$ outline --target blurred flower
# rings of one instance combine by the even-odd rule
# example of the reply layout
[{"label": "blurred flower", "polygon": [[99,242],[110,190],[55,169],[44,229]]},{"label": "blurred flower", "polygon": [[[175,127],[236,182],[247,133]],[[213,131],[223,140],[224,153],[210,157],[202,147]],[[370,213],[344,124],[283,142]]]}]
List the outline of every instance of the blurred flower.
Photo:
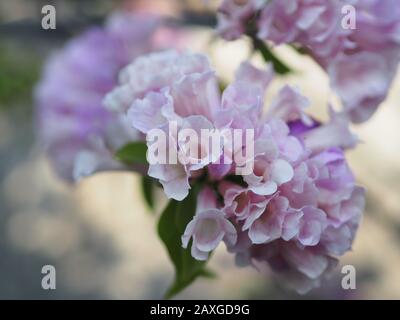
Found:
[{"label": "blurred flower", "polygon": [[[305,49],[320,65],[326,69],[330,77],[332,87],[341,99],[344,106],[344,110],[353,122],[362,122],[368,120],[380,104],[386,97],[394,77],[397,66],[400,60],[400,12],[395,0],[354,0],[350,2],[341,0],[275,0],[267,1],[251,0],[243,3],[232,0],[224,0],[219,8],[218,21],[218,33],[228,40],[234,40],[247,33],[269,41],[276,45],[287,43],[298,45]],[[348,4],[353,5],[355,9],[355,29],[342,27],[342,23],[345,16],[342,10]]]},{"label": "blurred flower", "polygon": [[126,143],[141,138],[140,133],[131,129],[125,117],[106,110],[102,105],[103,96],[113,88],[117,81],[117,76],[120,69],[137,56],[155,49],[152,43],[152,36],[159,26],[161,21],[159,17],[140,13],[134,14],[122,12],[116,12],[109,17],[104,28],[94,27],[69,42],[64,49],[53,55],[45,66],[43,77],[36,90],[36,100],[38,107],[38,127],[41,141],[47,151],[53,165],[59,176],[68,181],[74,181],[100,170],[110,170],[124,168],[121,164],[113,159],[114,152]]}]

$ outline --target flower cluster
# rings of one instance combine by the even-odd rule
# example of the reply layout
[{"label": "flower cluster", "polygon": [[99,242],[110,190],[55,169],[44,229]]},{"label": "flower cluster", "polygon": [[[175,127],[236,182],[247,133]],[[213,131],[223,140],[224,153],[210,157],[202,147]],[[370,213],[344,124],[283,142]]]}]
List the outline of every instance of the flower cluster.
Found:
[{"label": "flower cluster", "polygon": [[[304,48],[329,74],[332,86],[342,99],[345,110],[339,113],[330,108],[330,120],[323,123],[307,114],[306,110],[310,103],[297,87],[283,86],[264,113],[264,96],[275,76],[272,64],[260,69],[244,61],[236,71],[234,81],[222,90],[216,73],[206,56],[185,51],[165,50],[154,39],[162,20],[157,16],[117,12],[110,16],[104,28],[94,28],[72,40],[46,64],[43,78],[36,90],[40,138],[58,174],[67,181],[75,181],[99,171],[110,170],[136,170],[153,179],[145,179],[153,185],[161,185],[170,202],[160,220],[159,233],[169,250],[179,250],[192,256],[185,263],[191,278],[198,276],[199,267],[223,241],[239,265],[251,265],[258,269],[268,266],[290,286],[303,293],[317,286],[334,268],[338,257],[350,250],[363,213],[365,202],[364,189],[358,185],[345,157],[345,151],[356,146],[358,139],[348,130],[349,120],[360,122],[368,119],[387,94],[400,56],[400,9],[390,0],[351,0],[357,11],[357,29],[347,29],[342,26],[344,0],[224,0],[220,8],[218,32],[226,39],[232,40],[246,34],[278,44],[287,43]],[[139,146],[143,154],[147,147],[146,163],[136,163],[128,166],[117,160],[120,151],[132,145]],[[198,207],[190,212],[172,212],[180,202],[187,206],[195,198]],[[186,282],[172,288],[186,287]]]},{"label": "flower cluster", "polygon": [[[224,0],[219,9],[218,31],[226,40],[233,40],[245,33],[251,33],[261,39],[269,41],[276,45],[285,43],[298,45],[305,50],[328,72],[331,82],[331,86],[342,100],[345,111],[353,122],[362,122],[368,120],[380,104],[386,97],[400,60],[400,8],[396,0],[355,0],[351,1],[337,0],[250,0],[246,1],[232,0]],[[346,21],[346,14],[350,4],[355,13],[353,26]]]},{"label": "flower cluster", "polygon": [[[331,110],[331,120],[324,124],[308,116],[305,111],[310,102],[295,88],[287,86],[282,88],[266,114],[263,114],[264,93],[273,77],[273,72],[270,66],[265,70],[261,70],[244,61],[238,70],[235,79],[220,95],[216,74],[205,56],[186,52],[164,51],[140,57],[121,71],[119,85],[105,97],[106,108],[117,110],[128,119],[133,128],[146,135],[149,151],[154,141],[151,136],[154,130],[160,130],[166,133],[170,142],[162,153],[186,155],[185,144],[180,141],[176,133],[189,128],[195,131],[223,129],[230,131],[237,129],[254,131],[253,152],[245,161],[253,163],[251,172],[235,175],[238,163],[226,161],[224,149],[231,145],[223,144],[211,153],[205,141],[196,141],[195,149],[203,151],[195,163],[150,163],[148,175],[158,180],[162,185],[167,196],[180,201],[186,198],[192,185],[201,180],[203,188],[199,194],[197,211],[182,237],[182,245],[187,248],[191,242],[191,254],[196,259],[205,261],[222,240],[226,243],[228,250],[236,254],[238,262],[252,264],[267,263],[280,274],[284,275],[297,290],[304,292],[317,285],[322,276],[326,275],[334,265],[335,256],[340,256],[350,249],[363,211],[364,201],[364,190],[356,185],[354,177],[345,159],[344,149],[354,147],[358,139],[349,131],[347,117]],[[251,143],[245,139],[239,150],[235,146],[230,154],[244,153]],[[176,123],[177,128],[174,134],[168,126],[170,122]]]},{"label": "flower cluster", "polygon": [[36,90],[36,97],[38,108],[38,127],[41,141],[48,153],[54,167],[59,176],[68,181],[74,181],[100,170],[122,169],[123,165],[113,159],[115,151],[127,142],[141,138],[139,133],[131,129],[125,118],[120,115],[106,110],[102,105],[103,96],[116,85],[119,70],[135,57],[155,49],[151,38],[160,23],[160,18],[151,15],[117,12],[109,17],[104,28],[95,27],[70,41],[65,48],[51,57],[50,61],[46,64],[43,77]]}]

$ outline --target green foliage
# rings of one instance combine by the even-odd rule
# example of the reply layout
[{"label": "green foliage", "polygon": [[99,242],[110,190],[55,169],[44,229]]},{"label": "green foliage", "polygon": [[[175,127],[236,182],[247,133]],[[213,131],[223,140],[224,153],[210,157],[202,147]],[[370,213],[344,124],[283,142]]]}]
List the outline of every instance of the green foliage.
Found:
[{"label": "green foliage", "polygon": [[156,183],[151,177],[147,176],[142,176],[141,179],[141,184],[143,196],[148,207],[153,210],[154,208],[154,195],[155,191]]},{"label": "green foliage", "polygon": [[253,45],[255,50],[260,52],[263,58],[266,62],[270,62],[273,66],[276,73],[283,75],[287,74],[291,72],[291,69],[282,61],[276,56],[273,53],[268,47],[265,43],[265,42],[255,37],[252,37]]},{"label": "green foliage", "polygon": [[136,164],[147,164],[146,155],[147,150],[147,146],[145,142],[139,141],[136,142],[128,143],[116,152],[115,156],[117,160],[129,165]]},{"label": "green foliage", "polygon": [[38,78],[39,72],[39,65],[33,57],[27,57],[10,51],[0,47],[0,107],[4,109],[13,107],[15,103],[23,102],[29,100],[31,97],[32,89]]},{"label": "green foliage", "polygon": [[204,268],[207,261],[199,261],[194,259],[191,255],[190,250],[190,246],[186,249],[183,248],[181,238],[187,225],[195,214],[197,193],[196,189],[192,188],[188,196],[182,201],[171,200],[165,209],[160,218],[158,225],[158,233],[166,248],[175,268],[175,278],[174,282],[170,287],[165,295],[165,298],[170,298],[178,293],[188,286],[199,276],[210,277],[215,276],[212,272]]}]

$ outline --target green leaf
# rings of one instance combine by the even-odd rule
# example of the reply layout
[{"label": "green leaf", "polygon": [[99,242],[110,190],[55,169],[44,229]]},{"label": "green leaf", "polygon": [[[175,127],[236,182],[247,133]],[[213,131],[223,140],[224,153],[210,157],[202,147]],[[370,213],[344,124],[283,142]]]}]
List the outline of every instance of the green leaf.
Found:
[{"label": "green leaf", "polygon": [[30,102],[32,98],[32,89],[39,77],[40,73],[40,63],[41,59],[33,52],[24,52],[20,50],[13,50],[13,46],[8,45],[8,41],[5,39],[1,39],[5,41],[0,43],[0,109],[9,110],[18,106],[26,108],[32,104]]},{"label": "green leaf", "polygon": [[302,55],[307,55],[308,53],[307,49],[304,47],[302,47],[294,45],[290,45],[292,49],[296,51],[298,53]]},{"label": "green leaf", "polygon": [[191,220],[195,213],[197,192],[193,188],[188,196],[182,201],[171,200],[162,214],[158,224],[158,234],[166,246],[169,256],[173,263],[175,268],[175,278],[174,282],[170,287],[165,295],[167,299],[177,294],[189,285],[199,276],[205,276],[210,275],[210,272],[204,269],[207,261],[199,261],[194,259],[191,255],[190,250],[190,246],[186,249],[182,248],[182,244],[181,237],[185,230],[186,226]]},{"label": "green leaf", "polygon": [[154,209],[154,200],[155,184],[154,180],[148,176],[142,176],[141,178],[141,182],[142,192],[146,203],[150,209]]},{"label": "green leaf", "polygon": [[225,177],[225,181],[226,180],[239,185],[246,188],[248,186],[246,182],[244,181],[243,176],[237,175],[233,175],[233,174]]},{"label": "green leaf", "polygon": [[254,49],[260,52],[266,62],[270,62],[273,64],[275,72],[282,75],[286,74],[291,72],[291,69],[283,62],[276,56],[274,54],[263,41],[254,36],[252,38]]},{"label": "green leaf", "polygon": [[212,279],[216,278],[217,276],[216,272],[215,272],[212,270],[207,268],[203,268],[203,269],[200,274],[200,276],[205,278]]},{"label": "green leaf", "polygon": [[115,156],[118,160],[127,164],[147,164],[146,155],[147,150],[147,146],[145,142],[137,141],[139,142],[135,142],[129,143],[124,146],[116,152]]}]

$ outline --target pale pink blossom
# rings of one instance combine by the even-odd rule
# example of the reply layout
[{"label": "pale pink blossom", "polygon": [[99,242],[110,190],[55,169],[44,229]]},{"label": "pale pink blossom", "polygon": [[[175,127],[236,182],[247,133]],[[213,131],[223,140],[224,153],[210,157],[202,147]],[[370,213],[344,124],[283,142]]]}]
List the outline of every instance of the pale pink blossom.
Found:
[{"label": "pale pink blossom", "polygon": [[198,197],[198,205],[195,216],[192,219],[187,226],[183,236],[182,237],[182,245],[185,249],[189,246],[189,242],[192,238],[191,253],[194,258],[198,260],[207,260],[209,253],[216,249],[220,242],[223,241],[229,246],[233,246],[236,242],[237,238],[237,234],[235,228],[231,222],[225,218],[224,213],[220,210],[216,208],[216,196],[211,189],[205,187]]},{"label": "pale pink blossom", "polygon": [[250,190],[257,194],[264,195],[270,195],[276,192],[279,186],[290,181],[293,176],[293,168],[291,162],[296,161],[300,156],[303,150],[299,140],[295,137],[289,135],[289,129],[285,123],[281,120],[273,118],[269,120],[260,128],[258,136],[256,137],[254,167],[252,174],[244,176],[244,180],[248,183]]},{"label": "pale pink blossom", "polygon": [[[331,86],[342,101],[344,111],[353,122],[359,123],[368,120],[385,99],[392,83],[400,60],[400,10],[396,0],[354,0],[350,2],[341,0],[291,0],[247,1],[245,5],[237,5],[234,0],[224,0],[220,6],[218,18],[218,28],[219,34],[228,40],[236,39],[245,34],[271,42],[276,45],[289,44],[303,48],[318,63],[326,70],[330,78]],[[355,9],[355,28],[346,28],[342,26],[345,16],[342,10],[345,5],[352,5]]]},{"label": "pale pink blossom", "polygon": [[[162,130],[167,138],[167,143],[165,146],[165,150],[157,146],[154,150],[158,159],[162,161],[149,161],[149,176],[159,180],[163,186],[164,191],[168,198],[172,198],[176,200],[182,200],[188,195],[190,187],[189,180],[192,172],[195,172],[218,160],[221,156],[222,152],[222,146],[215,148],[210,147],[207,141],[201,140],[201,130],[215,130],[214,126],[205,116],[194,115],[182,119],[182,121],[177,127],[174,133],[167,124],[157,129]],[[195,133],[198,139],[186,141],[185,136],[181,133],[188,128]],[[147,143],[149,152],[153,152],[152,144],[158,143],[158,139],[153,140],[151,135],[147,135]],[[148,152],[147,156],[148,160],[150,156]]]},{"label": "pale pink blossom", "polygon": [[330,78],[332,87],[340,97],[344,105],[344,110],[350,117],[353,122],[363,122],[369,119],[376,110],[380,103],[384,101],[389,90],[397,69],[397,64],[400,58],[400,50],[398,55],[378,53],[362,51],[351,55],[343,55],[334,60],[328,67],[328,71]]},{"label": "pale pink blossom", "polygon": [[276,117],[281,119],[286,122],[290,122],[299,119],[306,125],[312,125],[313,121],[307,114],[305,110],[310,104],[309,100],[305,96],[301,95],[299,88],[291,87],[286,85],[279,91],[278,95],[274,100],[269,108],[267,115],[269,117]]},{"label": "pale pink blossom", "polygon": [[[119,85],[105,97],[104,103],[107,108],[111,110],[115,110],[126,111],[136,99],[144,98],[147,94],[153,92],[168,91],[174,98],[174,109],[175,113],[183,117],[185,116],[199,114],[210,117],[212,108],[218,103],[219,95],[217,89],[216,79],[206,56],[198,54],[192,54],[188,52],[178,52],[174,50],[169,50],[142,56],[136,59],[122,70],[119,76]],[[199,91],[207,91],[208,94],[204,96],[195,94]],[[209,99],[209,101],[202,101],[203,98]]]},{"label": "pale pink blossom", "polygon": [[263,264],[267,263],[275,273],[275,274],[285,285],[295,289],[298,293],[303,294],[308,292],[312,289],[320,286],[322,280],[330,275],[337,264],[337,260],[326,254],[319,246],[309,247],[304,247],[293,242],[287,242],[280,240],[273,242],[252,247],[249,257],[251,262],[260,269]]},{"label": "pale pink blossom", "polygon": [[218,24],[217,29],[218,33],[222,35],[225,39],[230,40],[234,40],[238,38],[246,32],[246,23],[256,12],[263,4],[263,0],[235,1],[230,0],[228,1],[223,1],[218,10]]},{"label": "pale pink blossom", "polygon": [[343,113],[339,113],[330,108],[330,117],[329,122],[319,125],[313,126],[312,130],[307,130],[300,134],[298,138],[302,139],[306,148],[312,151],[319,151],[333,147],[338,147],[346,149],[353,148],[356,146],[359,141],[357,136],[350,131],[349,122],[347,116]]}]

